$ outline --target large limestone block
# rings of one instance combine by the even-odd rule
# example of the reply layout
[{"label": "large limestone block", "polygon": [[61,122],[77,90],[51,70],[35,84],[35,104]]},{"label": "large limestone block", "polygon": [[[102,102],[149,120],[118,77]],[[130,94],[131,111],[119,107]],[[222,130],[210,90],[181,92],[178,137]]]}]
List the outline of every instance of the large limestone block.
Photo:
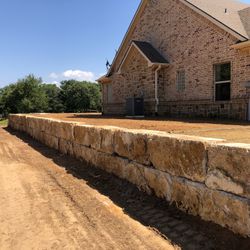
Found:
[{"label": "large limestone block", "polygon": [[172,194],[171,201],[176,204],[177,207],[181,210],[190,214],[195,215],[199,215],[200,213],[200,208],[202,205],[202,200],[204,195],[205,189],[205,185],[189,181],[182,178],[173,178],[172,183]]},{"label": "large limestone block", "polygon": [[101,144],[101,130],[100,128],[88,125],[78,125],[74,126],[74,138],[76,143],[89,147],[96,148],[94,149],[99,149]]},{"label": "large limestone block", "polygon": [[127,166],[129,162],[129,161],[125,159],[108,154],[100,152],[99,153],[98,151],[96,160],[95,164],[97,168],[98,167],[104,170],[109,173],[111,173],[123,179],[125,178],[126,165]]},{"label": "large limestone block", "polygon": [[[227,178],[231,180],[232,185],[234,185],[234,189],[228,190],[228,185],[223,182],[219,182],[218,189],[228,191],[236,194],[245,196],[246,197],[250,197],[250,144],[234,144],[222,144],[210,146],[208,149],[208,168],[209,172],[217,170],[223,173]],[[241,188],[243,188],[243,193],[241,189]]]},{"label": "large limestone block", "polygon": [[49,134],[44,133],[43,143],[45,143],[48,147],[58,150],[59,145],[59,141],[58,138]]},{"label": "large limestone block", "polygon": [[[97,155],[98,152],[95,150],[85,146],[80,145],[80,149],[79,147],[80,153],[79,151],[80,155],[80,159],[86,163],[90,165],[96,165]],[[76,154],[76,151],[75,152]]]},{"label": "large limestone block", "polygon": [[48,124],[50,127],[51,128],[47,131],[45,132],[47,133],[54,136],[58,138],[60,138],[61,130],[60,132],[61,128],[61,124],[62,122],[57,120],[53,120],[51,119],[49,124]]},{"label": "large limestone block", "polygon": [[119,128],[108,126],[107,127],[103,127],[100,129],[101,143],[99,149],[97,146],[97,150],[101,150],[100,151],[105,153],[112,154],[115,152],[114,149],[114,137],[115,133],[118,129]]},{"label": "large limestone block", "polygon": [[244,193],[244,189],[243,188],[240,184],[236,183],[229,177],[225,175],[225,174],[218,170],[213,170],[208,173],[205,184],[206,184],[206,186],[212,189],[225,191],[231,193],[238,194],[236,195],[241,195]]},{"label": "large limestone block", "polygon": [[203,219],[208,221],[212,221],[224,227],[226,227],[233,231],[233,232],[247,236],[250,236],[250,204],[249,200],[223,192],[210,190],[207,189],[202,200],[202,205],[200,209],[200,215]]},{"label": "large limestone block", "polygon": [[20,131],[25,132],[26,130],[27,124],[26,120],[26,116],[24,115],[18,115],[17,124],[17,129]]},{"label": "large limestone block", "polygon": [[118,155],[129,159],[145,165],[149,165],[147,149],[147,143],[148,137],[146,134],[138,132],[135,129],[134,131],[130,130],[124,130],[126,129],[122,130],[119,130],[115,131],[114,139],[114,143],[115,151]]},{"label": "large limestone block", "polygon": [[148,152],[150,156],[150,161],[156,169],[167,172],[175,176],[185,177],[192,180],[201,182],[205,182],[206,170],[206,161],[207,157],[206,150],[206,143],[203,141],[195,138],[191,138],[183,136],[173,136],[169,135],[165,136],[159,135],[154,135],[148,142]]},{"label": "large limestone block", "polygon": [[151,195],[152,191],[149,187],[147,182],[145,178],[144,168],[146,168],[142,165],[134,162],[130,162],[130,163],[126,165],[125,172],[124,174],[126,175],[123,177],[131,183],[135,185],[141,190],[146,192]]},{"label": "large limestone block", "polygon": [[144,176],[148,187],[152,189],[157,197],[166,199],[166,200],[170,201],[171,199],[172,188],[172,183],[171,176],[168,174],[158,170],[153,169],[146,167],[144,167]]},{"label": "large limestone block", "polygon": [[59,148],[58,148],[60,152],[66,155],[74,156],[74,154],[72,142],[64,139],[59,138]]},{"label": "large limestone block", "polygon": [[68,122],[61,122],[58,134],[59,138],[61,138],[72,142],[74,139],[74,126],[78,123]]},{"label": "large limestone block", "polygon": [[51,122],[52,120],[48,118],[41,118],[39,122],[40,129],[42,132],[51,133],[50,130],[51,132]]}]

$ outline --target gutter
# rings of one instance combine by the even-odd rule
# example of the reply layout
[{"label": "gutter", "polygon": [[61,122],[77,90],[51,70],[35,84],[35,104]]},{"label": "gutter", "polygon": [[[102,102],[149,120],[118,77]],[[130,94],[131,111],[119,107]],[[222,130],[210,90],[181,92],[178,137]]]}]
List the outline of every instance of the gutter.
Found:
[{"label": "gutter", "polygon": [[159,100],[158,95],[158,87],[159,73],[160,69],[161,71],[162,65],[158,65],[158,66],[155,71],[155,114],[157,117],[158,113]]},{"label": "gutter", "polygon": [[231,46],[231,48],[238,49],[243,49],[249,47],[250,47],[250,40],[247,40],[247,41],[235,44]]}]

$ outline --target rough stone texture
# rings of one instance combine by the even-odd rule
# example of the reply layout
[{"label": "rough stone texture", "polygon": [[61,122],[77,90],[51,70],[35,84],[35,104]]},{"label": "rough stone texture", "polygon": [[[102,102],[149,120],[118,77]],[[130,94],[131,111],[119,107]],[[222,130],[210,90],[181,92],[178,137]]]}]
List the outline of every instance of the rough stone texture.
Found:
[{"label": "rough stone texture", "polygon": [[152,192],[148,185],[148,184],[144,175],[145,166],[144,168],[144,166],[134,162],[130,162],[126,167],[125,174],[125,179],[134,184],[141,190],[146,192],[149,194],[153,193]]},{"label": "rough stone texture", "polygon": [[232,181],[240,185],[244,188],[244,196],[250,197],[250,145],[246,144],[218,144],[220,145],[215,145],[208,147],[208,165],[209,171],[218,170],[223,172],[226,176],[231,177]]},{"label": "rough stone texture", "polygon": [[59,138],[59,145],[58,150],[64,154],[66,154],[72,156],[74,155],[73,146],[72,142],[70,141],[68,141],[64,139]]},{"label": "rough stone texture", "polygon": [[69,141],[73,141],[74,139],[74,129],[73,131],[75,124],[76,126],[76,123],[68,122],[61,122],[58,133],[58,137],[61,138],[62,138]]},{"label": "rough stone texture", "polygon": [[209,172],[207,176],[206,182],[206,186],[212,189],[215,189],[225,191],[231,193],[233,193],[238,195],[242,195],[244,191],[242,186],[232,181],[232,179],[221,172],[217,170],[212,170],[214,171]]},{"label": "rough stone texture", "polygon": [[200,141],[190,140],[186,140],[181,137],[168,135],[170,136],[155,136],[148,141],[148,150],[150,157],[150,161],[156,169],[167,172],[175,176],[180,176],[188,178],[192,180],[197,181],[204,182],[206,174],[206,151],[205,144]]},{"label": "rough stone texture", "polygon": [[98,152],[95,161],[94,165],[95,165],[100,168],[101,168],[110,173],[112,173],[121,178],[126,179],[125,176],[126,166],[128,165],[129,161],[125,159],[100,152]]},{"label": "rough stone texture", "polygon": [[105,153],[112,154],[115,152],[114,149],[114,137],[115,131],[119,129],[119,128],[108,126],[110,127],[104,127],[100,130],[101,140],[101,144],[99,150]]},{"label": "rough stone texture", "polygon": [[181,210],[190,214],[194,215],[198,215],[200,214],[200,210],[202,199],[204,195],[204,185],[196,183],[186,180],[182,178],[173,178],[172,191],[172,196],[171,201],[176,204],[177,207]]},{"label": "rough stone texture", "polygon": [[[159,73],[159,80],[158,89],[160,102],[159,113],[177,116],[189,116],[216,117],[240,119],[246,119],[247,101],[244,83],[250,79],[250,53],[249,49],[245,51],[239,51],[229,47],[239,40],[226,32],[206,18],[192,10],[179,1],[173,0],[160,0],[156,1],[148,1],[146,8],[141,12],[135,25],[126,39],[114,65],[113,75],[111,77],[112,98],[108,98],[107,84],[103,84],[103,100],[105,113],[112,113],[121,114],[125,113],[125,104],[126,98],[135,96],[138,97],[144,96],[145,100],[145,109],[146,113],[153,113],[155,104],[154,97],[154,72],[153,67],[149,68],[146,61],[138,51],[131,51],[131,55],[128,57],[122,70],[122,74],[118,74],[118,68],[126,53],[132,40],[146,41],[151,43],[163,56],[169,60],[170,65],[161,69]],[[215,91],[214,80],[214,64],[232,62],[231,101],[224,101],[214,102],[214,95]],[[185,90],[179,92],[176,86],[176,76],[178,70],[185,70],[186,80]]]},{"label": "rough stone texture", "polygon": [[200,215],[204,220],[213,221],[223,226],[228,228],[237,233],[250,236],[250,205],[249,200],[228,194],[224,192],[206,190],[202,202],[202,207],[200,210]]},{"label": "rough stone texture", "polygon": [[117,154],[121,156],[145,165],[148,165],[149,163],[148,159],[149,157],[147,153],[147,135],[140,133],[136,133],[136,131],[127,130],[122,130],[118,131],[115,131],[114,139],[114,143],[115,151]]},{"label": "rough stone texture", "polygon": [[153,169],[148,168],[144,168],[144,174],[147,185],[152,189],[157,197],[162,198],[163,198],[169,201],[171,200],[171,196],[172,188],[171,189],[172,183],[171,176],[163,172]]},{"label": "rough stone texture", "polygon": [[48,146],[54,149],[58,150],[59,144],[59,139],[57,137],[44,133],[43,135],[44,137],[42,142],[44,143]]},{"label": "rough stone texture", "polygon": [[100,149],[101,141],[101,130],[100,128],[88,125],[77,125],[75,126],[74,127],[74,135],[75,141],[79,144],[96,149]]},{"label": "rough stone texture", "polygon": [[65,154],[71,155],[90,165],[95,166],[129,181],[134,184],[141,190],[172,202],[180,209],[191,214],[200,216],[205,220],[212,221],[230,229],[235,232],[250,237],[250,202],[249,198],[250,162],[250,146],[241,144],[226,144],[218,140],[190,136],[172,135],[163,132],[149,131],[133,131],[107,127],[82,126],[51,120],[22,115],[10,115],[8,125],[15,129],[24,131],[43,143]]}]

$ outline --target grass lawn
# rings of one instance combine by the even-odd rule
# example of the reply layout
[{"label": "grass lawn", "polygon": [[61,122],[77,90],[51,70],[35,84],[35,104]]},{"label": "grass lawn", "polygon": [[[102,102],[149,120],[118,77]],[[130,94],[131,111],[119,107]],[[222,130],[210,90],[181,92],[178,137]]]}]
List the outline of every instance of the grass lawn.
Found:
[{"label": "grass lawn", "polygon": [[0,127],[4,127],[7,126],[8,122],[8,120],[6,119],[2,119],[4,120],[0,120]]}]

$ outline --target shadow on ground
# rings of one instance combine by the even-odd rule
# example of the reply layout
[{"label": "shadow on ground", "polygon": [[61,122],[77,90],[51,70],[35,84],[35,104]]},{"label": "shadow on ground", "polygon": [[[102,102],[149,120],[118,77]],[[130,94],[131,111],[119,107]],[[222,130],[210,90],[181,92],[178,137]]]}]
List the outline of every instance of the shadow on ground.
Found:
[{"label": "shadow on ground", "polygon": [[85,180],[89,186],[97,190],[104,195],[109,197],[116,205],[122,208],[126,214],[158,233],[163,237],[169,240],[180,247],[184,250],[205,250],[209,249],[224,250],[250,250],[250,239],[243,238],[234,234],[228,230],[212,223],[202,221],[200,218],[189,215],[179,211],[172,205],[163,200],[148,195],[138,190],[137,187],[106,172],[87,165],[68,156],[62,155],[58,152],[43,145],[37,142],[27,135],[14,131],[10,129],[6,129],[6,131],[19,138],[30,145],[34,150],[38,151],[46,157],[52,159],[58,166],[66,169],[68,173],[79,179]]}]

